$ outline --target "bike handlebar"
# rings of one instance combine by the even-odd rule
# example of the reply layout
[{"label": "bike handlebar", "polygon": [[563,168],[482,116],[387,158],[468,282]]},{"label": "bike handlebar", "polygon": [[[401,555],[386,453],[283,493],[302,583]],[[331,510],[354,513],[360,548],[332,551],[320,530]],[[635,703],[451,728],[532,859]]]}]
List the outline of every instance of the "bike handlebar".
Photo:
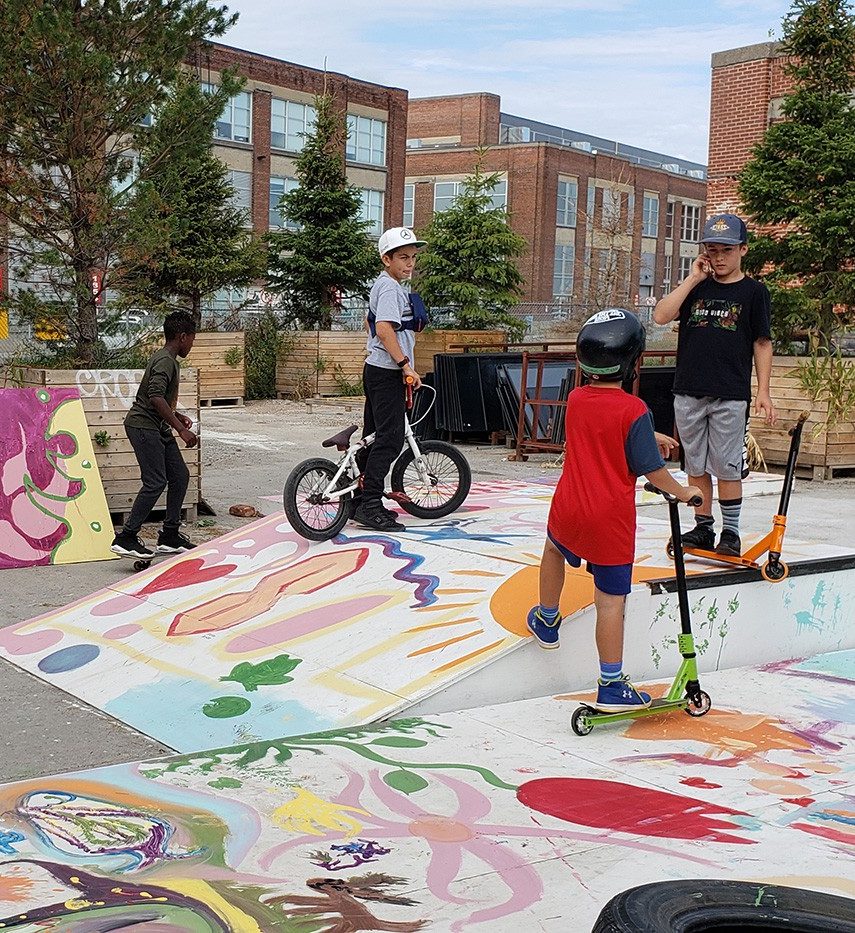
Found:
[{"label": "bike handlebar", "polygon": [[[660,489],[650,482],[645,482],[644,489],[649,492],[660,495],[668,502],[675,502],[680,501],[674,496]],[[703,499],[698,496],[694,496],[689,500],[682,504],[692,507],[700,507],[703,503]]]}]

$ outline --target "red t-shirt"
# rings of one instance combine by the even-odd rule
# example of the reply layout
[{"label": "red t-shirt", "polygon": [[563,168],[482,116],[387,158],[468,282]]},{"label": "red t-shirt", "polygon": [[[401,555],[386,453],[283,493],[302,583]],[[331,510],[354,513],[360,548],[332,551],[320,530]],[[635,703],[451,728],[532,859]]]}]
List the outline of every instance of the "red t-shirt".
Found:
[{"label": "red t-shirt", "polygon": [[649,473],[664,465],[654,437],[652,416],[643,400],[620,389],[607,389],[586,385],[573,390],[569,395],[565,418],[566,442],[564,468],[552,501],[548,522],[549,532],[555,540],[581,558],[593,564],[616,565],[631,563],[634,559],[636,522],[635,485],[637,476]]}]

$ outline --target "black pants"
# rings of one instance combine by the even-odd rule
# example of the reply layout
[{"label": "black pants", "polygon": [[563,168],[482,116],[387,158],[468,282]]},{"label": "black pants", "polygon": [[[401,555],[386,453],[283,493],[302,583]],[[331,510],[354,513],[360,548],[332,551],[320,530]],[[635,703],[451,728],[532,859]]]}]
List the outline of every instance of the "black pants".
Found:
[{"label": "black pants", "polygon": [[363,437],[375,431],[376,438],[373,444],[360,454],[358,462],[364,474],[363,487],[363,507],[369,511],[381,505],[385,478],[391,465],[401,452],[404,441],[404,418],[406,406],[403,378],[400,370],[386,369],[366,364],[363,371],[363,382],[366,398],[364,413],[364,426]]},{"label": "black pants", "polygon": [[180,525],[182,507],[189,482],[189,471],[174,437],[167,437],[159,431],[126,426],[125,430],[133,448],[140,467],[140,475],[143,485],[135,500],[123,530],[126,534],[137,535],[163,491],[167,489],[166,516],[163,524],[164,530],[177,530]]}]

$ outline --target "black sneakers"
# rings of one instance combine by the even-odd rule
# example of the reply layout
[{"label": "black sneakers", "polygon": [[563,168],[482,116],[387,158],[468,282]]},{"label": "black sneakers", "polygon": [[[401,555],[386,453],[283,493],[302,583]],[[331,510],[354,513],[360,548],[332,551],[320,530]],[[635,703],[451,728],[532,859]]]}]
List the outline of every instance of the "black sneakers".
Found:
[{"label": "black sneakers", "polygon": [[357,524],[370,529],[380,531],[400,531],[405,530],[405,526],[392,517],[386,509],[382,507],[376,509],[368,510],[364,509],[364,504],[360,503],[355,510],[353,514],[353,519]]},{"label": "black sneakers", "polygon": [[162,529],[158,535],[157,552],[163,554],[178,553],[190,550],[197,546],[177,529]]},{"label": "black sneakers", "polygon": [[718,543],[715,548],[715,553],[727,556],[741,556],[741,540],[739,535],[730,529],[723,529]]},{"label": "black sneakers", "polygon": [[708,525],[699,525],[682,535],[682,541],[684,548],[690,548],[713,551],[715,545],[715,536],[713,528]]},{"label": "black sneakers", "polygon": [[120,532],[114,539],[110,549],[112,552],[125,557],[131,557],[143,560],[150,560],[155,556],[155,552],[144,543],[138,535],[132,535]]}]

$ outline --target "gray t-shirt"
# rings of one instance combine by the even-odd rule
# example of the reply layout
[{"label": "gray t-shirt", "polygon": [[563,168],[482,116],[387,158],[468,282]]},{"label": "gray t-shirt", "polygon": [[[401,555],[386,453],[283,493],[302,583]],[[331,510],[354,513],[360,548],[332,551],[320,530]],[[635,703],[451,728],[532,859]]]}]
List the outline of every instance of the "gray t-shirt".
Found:
[{"label": "gray t-shirt", "polygon": [[[374,313],[376,322],[385,321],[393,324],[401,350],[412,362],[415,342],[415,331],[408,329],[401,329],[402,322],[413,319],[407,291],[384,270],[373,283],[370,293],[369,308]],[[368,335],[366,364],[382,368],[397,370],[398,366],[377,336]]]}]

